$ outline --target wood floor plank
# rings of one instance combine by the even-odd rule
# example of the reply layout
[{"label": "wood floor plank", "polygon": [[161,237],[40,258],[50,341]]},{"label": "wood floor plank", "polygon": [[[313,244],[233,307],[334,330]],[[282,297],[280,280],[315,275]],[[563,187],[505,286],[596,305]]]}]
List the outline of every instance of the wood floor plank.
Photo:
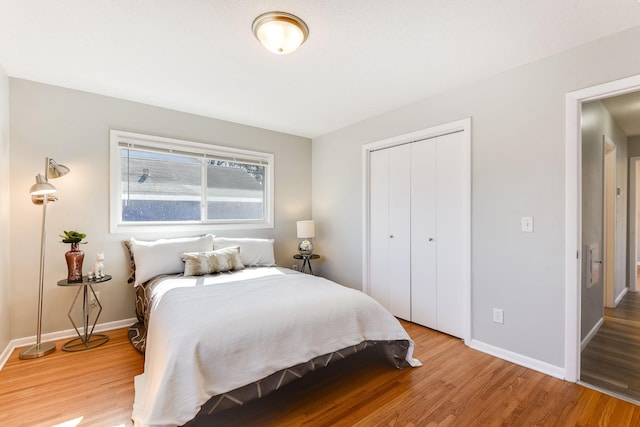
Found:
[{"label": "wood floor plank", "polygon": [[[416,343],[415,356],[424,363],[420,368],[396,370],[375,352],[363,352],[312,373],[257,401],[196,421],[195,426],[359,426],[466,426],[640,426],[640,407],[584,387],[548,376],[468,348],[460,340],[410,323],[402,322]],[[103,346],[86,352],[68,353],[59,350],[43,358],[29,361],[19,360],[17,349],[0,374],[0,426],[50,426],[78,419],[78,426],[129,426],[133,399],[133,377],[143,371],[143,358],[128,342],[125,329],[108,332],[111,340]]]},{"label": "wood floor plank", "polygon": [[615,309],[605,308],[604,323],[583,351],[581,357],[581,380],[589,384],[618,393],[632,399],[640,401],[640,294],[628,291]]},{"label": "wood floor plank", "polygon": [[55,352],[42,358],[30,360],[20,360],[18,356],[19,350],[15,350],[0,374],[0,426],[52,426],[80,418],[80,426],[129,426],[133,400],[133,377],[143,371],[143,356],[134,349],[128,341],[126,329],[107,332],[111,339],[108,343],[98,348],[82,352],[70,353],[61,351],[60,347],[66,340],[59,341]]}]

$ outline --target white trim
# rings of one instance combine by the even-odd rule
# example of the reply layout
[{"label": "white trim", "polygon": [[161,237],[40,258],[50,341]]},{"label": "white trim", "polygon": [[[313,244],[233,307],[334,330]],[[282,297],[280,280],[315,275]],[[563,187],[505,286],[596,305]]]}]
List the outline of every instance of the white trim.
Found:
[{"label": "white trim", "polygon": [[629,247],[628,277],[630,278],[629,291],[634,292],[638,291],[637,280],[637,268],[640,264],[637,260],[637,234],[639,225],[637,221],[638,207],[639,201],[637,195],[639,189],[637,185],[638,174],[637,173],[638,162],[640,161],[640,156],[629,157],[629,191],[628,195],[629,211],[629,228],[628,241],[630,242]]},{"label": "white trim", "polygon": [[562,367],[554,365],[513,352],[473,339],[468,344],[470,348],[480,351],[499,358],[537,371],[563,380],[565,376],[565,371]]},{"label": "white trim", "polygon": [[465,329],[462,337],[466,344],[471,337],[471,208],[471,117],[382,140],[362,145],[362,151],[362,198],[363,209],[362,214],[362,245],[363,261],[362,266],[363,292],[369,294],[370,251],[369,246],[369,203],[370,155],[372,151],[430,138],[441,136],[456,132],[463,132],[465,137],[465,154],[466,172],[465,181],[467,185],[463,197],[466,203],[465,210],[466,214],[464,235],[467,236],[464,249],[460,254],[461,265],[464,269],[465,284],[464,295]]},{"label": "white trim", "polygon": [[581,344],[581,351],[583,351],[596,334],[600,328],[604,323],[604,318],[600,318],[599,320],[594,326],[591,330],[582,341]]},{"label": "white trim", "polygon": [[617,306],[627,293],[629,289],[628,287],[625,287],[621,292],[615,299],[614,303],[614,307],[618,307]]},{"label": "white trim", "polygon": [[[18,348],[32,345],[36,343],[36,335],[28,337],[20,338],[10,341],[0,355],[0,372],[15,349]],[[95,333],[128,327],[137,322],[136,317],[122,320],[97,324],[94,330]],[[54,341],[78,336],[74,328],[61,331],[44,334],[41,337],[41,342]],[[83,333],[84,327],[79,328],[80,333]]]},{"label": "white trim", "polygon": [[565,266],[565,371],[567,380],[575,382],[579,379],[580,365],[580,341],[581,255],[581,154],[581,106],[583,102],[622,94],[640,90],[640,75],[635,76],[571,92],[566,95],[565,137],[566,141],[565,150]]},{"label": "white trim", "polygon": [[[602,245],[601,258],[603,269],[603,290],[604,306],[610,308],[615,308],[615,298],[616,268],[615,268],[617,253],[616,249],[618,236],[617,235],[617,205],[616,188],[618,187],[617,178],[617,145],[605,134],[602,135],[603,147],[603,158],[602,165],[603,171],[602,182],[603,190],[602,194],[603,200],[602,208],[603,228],[603,240]],[[611,216],[607,214],[609,207],[607,201],[608,196],[613,197],[613,212]],[[609,194],[611,190],[614,191],[612,195]],[[610,160],[614,162],[610,166]],[[613,183],[608,181],[612,179]],[[613,185],[612,189],[609,186]]]}]

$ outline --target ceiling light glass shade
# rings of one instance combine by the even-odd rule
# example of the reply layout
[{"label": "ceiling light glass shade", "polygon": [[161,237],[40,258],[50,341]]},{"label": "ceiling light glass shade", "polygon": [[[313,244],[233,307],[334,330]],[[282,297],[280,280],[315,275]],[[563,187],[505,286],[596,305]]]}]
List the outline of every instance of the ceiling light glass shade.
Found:
[{"label": "ceiling light glass shade", "polygon": [[309,32],[307,25],[297,16],[283,12],[270,12],[259,16],[254,21],[252,27],[253,32],[257,39],[270,51],[277,54],[287,54],[292,52],[298,48],[307,39]]},{"label": "ceiling light glass shade", "polygon": [[36,183],[30,189],[30,195],[34,196],[39,195],[43,195],[55,193],[58,190],[54,186],[47,182],[47,181],[43,175],[39,174],[36,177]]}]

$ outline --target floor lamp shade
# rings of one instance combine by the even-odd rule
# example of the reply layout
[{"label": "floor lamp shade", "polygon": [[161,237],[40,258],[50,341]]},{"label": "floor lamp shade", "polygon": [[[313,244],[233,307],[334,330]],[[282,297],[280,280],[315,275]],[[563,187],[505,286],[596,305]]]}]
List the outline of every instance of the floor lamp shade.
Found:
[{"label": "floor lamp shade", "polygon": [[37,325],[36,344],[20,352],[19,355],[20,359],[33,359],[41,357],[54,352],[56,348],[55,344],[50,342],[42,343],[41,338],[43,298],[45,255],[46,225],[46,211],[48,203],[57,200],[53,194],[57,191],[55,187],[48,182],[49,177],[56,178],[67,174],[70,170],[65,166],[57,164],[53,159],[46,158],[45,169],[45,175],[39,174],[36,177],[36,183],[31,187],[29,192],[33,203],[37,205],[42,205],[41,242],[40,253],[39,287],[38,300],[38,312]]},{"label": "floor lamp shade", "polygon": [[51,194],[57,192],[57,189],[47,181],[47,179],[41,174],[36,175],[36,182],[30,189],[29,193],[33,196],[37,196]]},{"label": "floor lamp shade", "polygon": [[311,255],[313,252],[313,245],[310,240],[311,238],[315,237],[315,225],[313,220],[306,220],[302,221],[297,221],[297,237],[303,239],[300,243],[298,247],[299,253],[302,255]]}]

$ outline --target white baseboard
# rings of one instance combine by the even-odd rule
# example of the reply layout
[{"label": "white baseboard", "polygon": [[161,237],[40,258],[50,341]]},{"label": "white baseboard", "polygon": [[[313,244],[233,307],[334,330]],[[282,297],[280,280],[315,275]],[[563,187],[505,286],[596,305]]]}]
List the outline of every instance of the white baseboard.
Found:
[{"label": "white baseboard", "polygon": [[616,307],[626,294],[627,293],[629,288],[627,287],[625,287],[621,293],[616,297],[614,303],[614,307]]},{"label": "white baseboard", "polygon": [[[20,338],[10,341],[6,348],[0,354],[0,371],[2,369],[15,349],[21,347],[25,347],[36,343],[36,335],[28,337]],[[137,318],[130,318],[117,321],[102,323],[96,325],[94,332],[102,332],[121,328],[128,327],[137,322]],[[78,336],[74,328],[61,331],[44,334],[41,337],[41,342],[53,341]],[[79,328],[80,333],[84,333],[84,328]]]},{"label": "white baseboard", "polygon": [[13,346],[11,340],[8,344],[0,354],[0,371],[3,368],[10,356],[15,348],[15,346]]},{"label": "white baseboard", "polygon": [[537,371],[560,379],[565,379],[565,368],[557,366],[513,352],[472,339],[469,342],[469,347],[474,349],[508,361]]},{"label": "white baseboard", "polygon": [[581,344],[581,351],[583,351],[589,343],[591,340],[596,334],[604,322],[604,318],[600,318],[598,321],[582,341]]}]

